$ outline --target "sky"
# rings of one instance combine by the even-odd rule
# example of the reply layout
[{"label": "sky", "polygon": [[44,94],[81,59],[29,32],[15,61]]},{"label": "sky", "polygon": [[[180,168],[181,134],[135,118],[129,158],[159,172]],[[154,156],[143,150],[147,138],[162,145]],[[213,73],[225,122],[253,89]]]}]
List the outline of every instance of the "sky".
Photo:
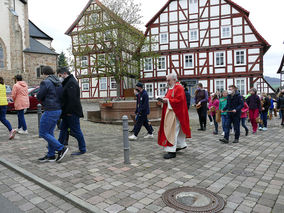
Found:
[{"label": "sky", "polygon": [[[269,1],[265,0],[232,0],[250,12],[250,19],[256,29],[268,42],[271,46],[264,58],[264,75],[272,77],[279,77],[276,73],[280,65],[281,60],[284,53],[284,29],[283,25],[284,15],[283,11],[284,5],[284,0],[273,0]],[[59,54],[62,50],[67,53],[67,49],[71,46],[71,41],[69,36],[65,35],[65,33],[72,24],[83,9],[89,0],[29,0],[29,19],[39,27],[43,31],[54,39],[52,45]],[[168,0],[134,0],[138,3],[141,3],[142,14],[143,18],[142,20],[143,24],[139,29],[145,31],[144,25],[158,12],[167,1]]]}]

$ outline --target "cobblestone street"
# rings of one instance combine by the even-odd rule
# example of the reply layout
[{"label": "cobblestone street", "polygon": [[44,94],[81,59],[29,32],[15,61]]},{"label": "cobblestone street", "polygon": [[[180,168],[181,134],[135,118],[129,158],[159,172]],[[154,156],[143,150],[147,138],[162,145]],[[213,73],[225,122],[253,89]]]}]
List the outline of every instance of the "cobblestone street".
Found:
[{"label": "cobblestone street", "polygon": [[[223,197],[227,202],[223,212],[253,212],[257,213],[284,212],[284,129],[280,127],[278,118],[274,118],[269,124],[268,132],[259,132],[255,135],[244,136],[244,130],[241,134],[240,143],[224,145],[219,142],[220,136],[213,136],[213,126],[209,126],[206,133],[197,132],[196,112],[191,110],[190,115],[192,122],[192,139],[187,139],[188,148],[178,154],[176,158],[168,161],[163,160],[163,149],[157,145],[157,138],[150,140],[143,140],[144,129],[140,134],[137,142],[131,142],[130,159],[132,165],[123,165],[123,156],[122,126],[97,124],[81,119],[81,126],[85,136],[88,152],[81,156],[71,157],[70,153],[77,150],[77,143],[72,136],[69,142],[70,150],[62,163],[39,163],[37,159],[44,156],[46,149],[46,141],[38,138],[37,129],[37,115],[32,113],[26,114],[26,120],[28,125],[29,135],[16,135],[15,140],[9,142],[6,128],[1,124],[0,131],[0,157],[20,167],[98,208],[106,212],[139,212],[143,213],[152,212],[178,212],[163,203],[161,196],[165,190],[181,186],[196,186],[205,188]],[[0,165],[0,193],[11,201],[24,212],[80,212],[76,207],[5,167]],[[254,176],[246,177],[231,173],[235,170],[243,170],[254,173]],[[14,128],[17,122],[15,113],[7,115]],[[156,134],[158,129],[155,126]],[[56,131],[56,136],[60,132]]]}]

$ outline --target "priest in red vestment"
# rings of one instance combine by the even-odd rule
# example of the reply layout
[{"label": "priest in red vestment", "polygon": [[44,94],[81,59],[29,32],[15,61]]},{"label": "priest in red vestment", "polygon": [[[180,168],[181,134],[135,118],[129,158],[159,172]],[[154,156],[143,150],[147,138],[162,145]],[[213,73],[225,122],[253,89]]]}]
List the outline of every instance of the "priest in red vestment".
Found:
[{"label": "priest in red vestment", "polygon": [[167,80],[169,88],[164,98],[160,100],[164,103],[163,106],[161,122],[160,127],[158,134],[158,145],[163,146],[167,154],[164,155],[164,159],[176,158],[176,152],[181,150],[187,148],[187,145],[185,139],[191,137],[191,133],[190,128],[188,111],[186,98],[183,86],[177,82],[177,76],[175,73],[171,73],[171,74],[167,76]]}]

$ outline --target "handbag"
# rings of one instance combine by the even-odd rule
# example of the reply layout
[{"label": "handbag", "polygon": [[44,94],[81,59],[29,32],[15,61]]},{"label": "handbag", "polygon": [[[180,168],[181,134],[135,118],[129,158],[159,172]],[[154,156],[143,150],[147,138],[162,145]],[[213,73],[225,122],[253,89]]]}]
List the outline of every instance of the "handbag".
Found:
[{"label": "handbag", "polygon": [[221,122],[221,110],[217,109],[219,110],[216,110],[216,122],[219,123]]}]

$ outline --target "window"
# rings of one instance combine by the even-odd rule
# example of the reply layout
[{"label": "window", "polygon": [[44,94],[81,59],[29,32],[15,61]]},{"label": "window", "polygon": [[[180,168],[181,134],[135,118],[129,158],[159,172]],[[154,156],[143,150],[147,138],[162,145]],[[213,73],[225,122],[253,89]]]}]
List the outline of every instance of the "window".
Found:
[{"label": "window", "polygon": [[161,34],[160,35],[160,44],[167,44],[168,42],[168,34],[167,33],[163,33]]},{"label": "window", "polygon": [[225,38],[230,38],[231,36],[231,26],[224,26],[220,29],[222,30],[222,35],[221,33],[222,36],[220,37]]},{"label": "window", "polygon": [[197,4],[197,1],[199,0],[190,0],[190,4]]},{"label": "window", "polygon": [[153,69],[153,63],[152,58],[146,58],[144,61],[144,70],[147,71],[152,71]]},{"label": "window", "polygon": [[4,50],[1,44],[0,45],[0,68],[4,68]]},{"label": "window", "polygon": [[223,52],[216,52],[215,55],[215,66],[219,67],[224,66],[225,66],[225,53]]},{"label": "window", "polygon": [[190,41],[198,41],[198,30],[190,30]]},{"label": "window", "polygon": [[241,80],[236,80],[236,86],[240,92],[241,95],[245,95],[245,80],[239,79]]},{"label": "window", "polygon": [[105,41],[111,41],[112,39],[112,32],[110,31],[105,31],[104,36]]},{"label": "window", "polygon": [[224,80],[216,80],[215,83],[216,87],[215,85],[216,89],[216,91],[220,91],[221,92],[225,90],[225,84]]},{"label": "window", "polygon": [[100,54],[99,56],[98,54],[98,65],[101,66],[105,64],[105,55],[104,54]]},{"label": "window", "polygon": [[239,51],[235,51],[235,65],[244,65],[246,64],[245,59],[245,51],[243,50],[237,50]]},{"label": "window", "polygon": [[88,57],[86,56],[82,56],[81,59],[81,67],[88,67]]},{"label": "window", "polygon": [[112,89],[116,89],[117,88],[117,84],[115,78],[112,77],[111,79],[111,83],[110,88]]},{"label": "window", "polygon": [[100,80],[100,89],[103,90],[107,90],[107,78],[106,77],[102,77]]},{"label": "window", "polygon": [[99,14],[95,13],[93,14],[91,14],[90,19],[90,21],[92,24],[97,23],[97,22],[99,18]]},{"label": "window", "polygon": [[190,3],[189,7],[190,5],[189,9],[191,13],[197,13],[198,11],[198,0],[190,0],[189,3]]},{"label": "window", "polygon": [[153,97],[153,84],[145,84],[145,89],[147,92],[149,97]]},{"label": "window", "polygon": [[193,54],[188,54],[190,55],[185,55],[184,58],[184,68],[193,68],[194,67],[194,63]]},{"label": "window", "polygon": [[166,68],[166,57],[159,57],[158,60],[158,70],[165,70]]},{"label": "window", "polygon": [[163,95],[164,97],[167,91],[167,84],[165,83],[159,83],[159,96],[163,97]]},{"label": "window", "polygon": [[82,91],[89,91],[89,83],[82,83]]},{"label": "window", "polygon": [[42,70],[44,66],[42,64],[40,67],[36,68],[36,75],[38,79],[39,77],[40,79],[41,75],[43,75]]}]

